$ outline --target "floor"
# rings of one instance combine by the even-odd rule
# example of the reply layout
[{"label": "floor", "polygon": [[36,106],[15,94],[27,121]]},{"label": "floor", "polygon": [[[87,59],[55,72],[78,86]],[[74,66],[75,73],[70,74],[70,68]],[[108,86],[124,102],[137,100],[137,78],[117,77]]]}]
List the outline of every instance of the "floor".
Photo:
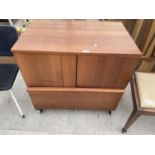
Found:
[{"label": "floor", "polygon": [[[81,135],[90,134],[103,134],[107,135],[116,134],[121,134],[121,129],[123,126],[132,110],[132,102],[130,90],[130,86],[127,87],[125,93],[121,99],[119,104],[116,110],[112,112],[112,115],[110,116],[107,111],[93,110],[45,110],[41,115],[39,111],[34,109],[32,105],[29,97],[26,91],[26,87],[20,72],[19,72],[13,87],[14,92],[22,109],[26,115],[26,118],[24,119],[21,118],[8,92],[0,92],[0,134],[83,134]],[[155,120],[153,116],[141,116],[136,122],[128,131],[126,134],[155,134]]]}]

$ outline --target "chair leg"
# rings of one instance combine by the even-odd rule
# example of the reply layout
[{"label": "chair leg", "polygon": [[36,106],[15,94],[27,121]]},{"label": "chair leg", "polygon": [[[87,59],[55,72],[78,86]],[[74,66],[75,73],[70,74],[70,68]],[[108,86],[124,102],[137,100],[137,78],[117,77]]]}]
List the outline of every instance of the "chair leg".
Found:
[{"label": "chair leg", "polygon": [[13,93],[11,89],[10,91],[9,91],[13,99],[18,110],[22,118],[26,117],[25,116],[22,111]]},{"label": "chair leg", "polygon": [[122,127],[122,133],[127,132],[127,130],[136,120],[140,115],[139,111],[135,110],[133,110],[128,119],[128,120],[125,125],[123,129]]}]

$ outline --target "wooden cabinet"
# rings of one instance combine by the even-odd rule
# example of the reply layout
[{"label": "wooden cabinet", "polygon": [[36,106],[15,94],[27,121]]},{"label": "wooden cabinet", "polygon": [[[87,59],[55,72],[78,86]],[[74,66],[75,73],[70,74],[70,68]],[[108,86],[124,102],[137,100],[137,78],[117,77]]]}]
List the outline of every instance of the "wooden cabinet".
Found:
[{"label": "wooden cabinet", "polygon": [[36,109],[55,108],[101,109],[112,110],[116,108],[123,93],[137,65],[138,65],[141,54],[133,41],[122,24],[118,22],[81,21],[59,20],[33,20],[26,32],[22,34],[17,42],[12,49],[16,60],[19,66],[28,88],[28,92],[31,98],[33,104]]}]

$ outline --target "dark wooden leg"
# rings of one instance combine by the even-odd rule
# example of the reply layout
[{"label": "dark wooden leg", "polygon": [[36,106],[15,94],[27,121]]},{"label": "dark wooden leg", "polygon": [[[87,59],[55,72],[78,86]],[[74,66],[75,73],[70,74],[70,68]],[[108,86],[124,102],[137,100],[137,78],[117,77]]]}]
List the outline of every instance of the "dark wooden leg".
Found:
[{"label": "dark wooden leg", "polygon": [[140,115],[140,112],[136,110],[133,110],[129,118],[128,119],[128,120],[125,125],[123,129],[122,127],[122,133],[127,132],[127,130],[136,120]]}]

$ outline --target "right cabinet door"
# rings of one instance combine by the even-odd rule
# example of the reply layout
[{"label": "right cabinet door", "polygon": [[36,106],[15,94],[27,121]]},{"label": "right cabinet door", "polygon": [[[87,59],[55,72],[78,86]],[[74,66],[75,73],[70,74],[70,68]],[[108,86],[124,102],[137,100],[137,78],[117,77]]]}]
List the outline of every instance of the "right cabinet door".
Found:
[{"label": "right cabinet door", "polygon": [[139,62],[139,58],[130,56],[131,57],[115,55],[116,56],[108,56],[84,55],[82,56],[78,56],[77,63],[77,87],[83,87],[102,88],[119,88],[124,89],[128,83],[133,73]]}]

